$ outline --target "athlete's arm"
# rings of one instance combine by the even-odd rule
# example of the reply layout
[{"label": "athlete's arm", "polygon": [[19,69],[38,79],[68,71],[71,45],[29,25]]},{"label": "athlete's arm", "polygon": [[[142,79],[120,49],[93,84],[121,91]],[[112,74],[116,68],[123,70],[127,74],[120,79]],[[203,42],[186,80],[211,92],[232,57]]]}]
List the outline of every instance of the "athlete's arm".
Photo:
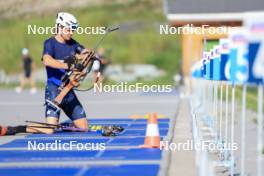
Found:
[{"label": "athlete's arm", "polygon": [[64,63],[54,59],[54,58],[47,54],[46,53],[43,57],[43,63],[46,67],[47,66],[54,68],[63,69],[67,69],[69,68],[67,63]]}]

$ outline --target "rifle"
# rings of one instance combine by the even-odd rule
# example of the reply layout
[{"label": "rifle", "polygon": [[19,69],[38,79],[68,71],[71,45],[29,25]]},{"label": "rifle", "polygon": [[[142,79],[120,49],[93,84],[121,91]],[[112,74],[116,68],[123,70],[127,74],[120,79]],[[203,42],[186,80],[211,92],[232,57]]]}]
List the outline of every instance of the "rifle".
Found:
[{"label": "rifle", "polygon": [[[85,132],[88,130],[81,128],[76,128],[74,124],[70,123],[53,124],[46,123],[42,122],[32,121],[24,121],[28,124],[27,127],[31,128],[35,128],[35,129],[39,128],[52,129],[57,131],[76,132]],[[114,125],[89,125],[89,127],[88,131],[98,133],[104,136],[115,136],[124,131],[124,129],[122,126]]]},{"label": "rifle", "polygon": [[[105,33],[92,49],[86,53],[84,54],[86,55],[84,59],[82,59],[80,63],[83,67],[83,69],[77,71],[71,70],[64,75],[62,79],[62,83],[60,87],[59,88],[60,92],[54,101],[48,100],[46,100],[46,104],[47,102],[48,104],[56,109],[56,111],[59,111],[60,109],[59,105],[60,105],[63,99],[67,94],[68,92],[74,88],[77,88],[80,84],[81,81],[84,80],[87,75],[91,70],[92,65],[94,60],[95,52],[98,47],[104,39],[109,33],[119,29],[119,26],[115,27],[113,27],[107,28]],[[78,61],[77,59],[74,60]]]}]

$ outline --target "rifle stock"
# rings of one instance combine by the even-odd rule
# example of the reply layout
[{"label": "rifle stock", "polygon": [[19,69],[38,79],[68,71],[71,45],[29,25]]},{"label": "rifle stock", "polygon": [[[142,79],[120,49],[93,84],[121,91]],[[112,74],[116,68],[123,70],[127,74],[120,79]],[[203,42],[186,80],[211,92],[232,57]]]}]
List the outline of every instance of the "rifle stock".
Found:
[{"label": "rifle stock", "polygon": [[68,79],[63,83],[62,84],[59,89],[60,89],[60,91],[59,95],[55,98],[54,103],[58,106],[60,105],[63,99],[67,94],[67,93],[75,87],[77,87],[80,85],[80,81],[83,80],[90,70],[89,69],[89,68],[93,62],[93,56],[94,58],[96,48],[97,48],[107,35],[109,33],[119,29],[119,26],[115,26],[117,27],[111,27],[106,29],[106,32],[102,37],[96,44],[94,48],[92,50],[88,51],[87,56],[81,62],[81,63],[84,67],[84,69],[80,71],[70,71],[72,72],[68,75],[67,76]]}]

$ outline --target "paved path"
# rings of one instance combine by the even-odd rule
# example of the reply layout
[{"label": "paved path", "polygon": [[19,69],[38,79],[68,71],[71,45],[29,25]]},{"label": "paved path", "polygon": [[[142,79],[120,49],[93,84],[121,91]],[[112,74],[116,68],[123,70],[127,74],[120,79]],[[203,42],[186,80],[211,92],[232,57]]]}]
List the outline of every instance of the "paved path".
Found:
[{"label": "paved path", "polygon": [[[175,117],[178,101],[178,95],[176,91],[169,94],[148,94],[144,93],[130,94],[126,93],[114,94],[101,94],[95,95],[91,92],[87,93],[79,93],[78,95],[86,110],[91,124],[118,124],[124,126],[126,130],[119,137],[109,138],[103,137],[99,134],[93,133],[59,133],[51,135],[39,134],[23,135],[19,135],[12,137],[0,137],[0,171],[1,175],[31,175],[91,175],[95,176],[106,175],[158,175],[162,161],[162,151],[159,149],[143,149],[139,147],[144,141],[146,126],[146,119],[133,119],[129,117],[143,116],[149,112],[157,112],[162,118],[159,119],[160,134],[162,139],[168,134],[170,123]],[[43,97],[41,92],[32,96],[28,93],[16,94],[11,91],[0,91],[2,99],[0,102],[0,117],[3,124],[8,125],[12,125],[23,124],[25,120],[43,121],[43,108],[42,103]],[[28,150],[28,143],[44,144],[57,142],[64,144],[74,141],[83,145],[87,143],[98,146],[101,142],[107,147],[103,150],[85,151],[76,151],[76,149],[69,151],[62,150],[56,151],[48,150],[40,151]],[[68,119],[63,114],[61,121]]]},{"label": "paved path", "polygon": [[180,145],[178,144],[183,144],[189,142],[187,141],[191,142],[192,138],[191,127],[190,107],[187,99],[182,99],[179,103],[178,108],[178,112],[176,115],[176,121],[175,126],[173,132],[173,136],[172,143],[177,145],[179,146],[176,151],[175,148],[171,147],[171,151],[169,169],[168,175],[171,176],[179,175],[190,176],[198,175],[195,168],[195,152],[181,149]]}]

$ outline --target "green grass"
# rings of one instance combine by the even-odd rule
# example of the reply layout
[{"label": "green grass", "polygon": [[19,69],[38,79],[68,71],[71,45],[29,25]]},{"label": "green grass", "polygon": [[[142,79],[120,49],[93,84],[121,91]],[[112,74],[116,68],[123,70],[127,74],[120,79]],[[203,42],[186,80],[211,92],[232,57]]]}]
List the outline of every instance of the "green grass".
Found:
[{"label": "green grass", "polygon": [[[87,7],[80,9],[61,9],[61,11],[66,11],[74,14],[78,19],[82,27],[91,26],[109,26],[119,24],[127,24],[133,22],[137,24],[145,24],[143,25],[133,26],[133,29],[126,31],[121,30],[110,35],[107,38],[102,45],[103,47],[112,51],[111,56],[113,63],[121,64],[136,63],[142,64],[145,63],[154,64],[171,75],[179,70],[180,66],[179,62],[181,53],[180,46],[179,37],[175,35],[160,35],[157,26],[151,24],[158,22],[162,23],[166,21],[162,11],[162,6],[158,3],[152,3],[149,1],[138,1],[136,0],[126,4],[113,3],[101,6]],[[35,15],[0,21],[0,65],[1,65],[0,69],[4,69],[8,74],[12,73],[16,73],[21,71],[19,67],[21,54],[21,49],[25,47],[29,48],[30,52],[36,63],[37,67],[43,67],[40,59],[42,54],[43,44],[44,40],[52,35],[27,35],[27,25],[48,26],[53,26],[54,24],[56,13],[49,13],[41,16]],[[80,35],[75,34],[74,38],[88,48],[93,46],[101,35],[88,35],[84,34]]]},{"label": "green grass", "polygon": [[[247,86],[246,99],[246,108],[247,110],[251,110],[255,112],[259,111],[258,110],[258,98],[257,87],[256,85],[254,86]],[[236,85],[235,94],[235,100],[240,107],[242,106],[242,86],[240,85]],[[232,97],[232,86],[229,85],[228,92],[228,97],[229,103],[231,103]],[[226,99],[226,87],[224,84],[223,89],[223,101],[227,100]],[[253,123],[257,124],[258,123],[257,118],[254,118],[252,119]],[[220,88],[219,86],[218,93],[218,99],[220,99]],[[264,108],[264,103],[263,106],[262,104],[263,108]],[[263,123],[263,127],[264,129],[264,125]],[[264,102],[264,99],[263,100]]]},{"label": "green grass", "polygon": [[143,79],[139,79],[136,81],[130,83],[130,84],[143,83],[145,85],[172,85],[174,84],[174,80],[173,79],[170,75],[171,74],[167,74],[161,77],[149,80]]},{"label": "green grass", "polygon": [[209,51],[214,48],[214,46],[218,45],[219,44],[219,40],[209,40],[207,41],[206,42],[206,51]]},{"label": "green grass", "polygon": [[[247,103],[247,109],[251,109],[252,110],[257,111],[257,87],[247,87],[246,99]],[[242,103],[242,86],[238,86],[236,90],[236,97],[240,103],[241,101]]]},{"label": "green grass", "polygon": [[[246,108],[254,111],[257,112],[257,104],[258,100],[257,87],[255,86],[247,86],[246,99]],[[242,101],[242,87],[241,85],[237,85],[235,91],[235,98],[236,102],[238,102],[241,107]],[[229,101],[231,101],[232,93],[232,86],[229,86],[228,92],[230,93],[228,95]],[[226,88],[224,85],[223,90],[223,99],[225,102],[226,96]],[[220,94],[219,92],[218,98],[220,98]],[[264,109],[264,104],[263,107]],[[220,88],[219,89],[220,91]]]}]

